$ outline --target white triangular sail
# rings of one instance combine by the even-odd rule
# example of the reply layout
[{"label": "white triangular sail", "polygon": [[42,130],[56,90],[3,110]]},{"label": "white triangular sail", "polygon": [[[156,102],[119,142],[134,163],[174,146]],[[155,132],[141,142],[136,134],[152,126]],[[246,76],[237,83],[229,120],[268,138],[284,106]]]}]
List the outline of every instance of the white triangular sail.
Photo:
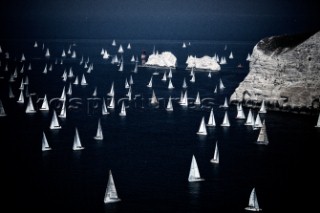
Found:
[{"label": "white triangular sail", "polygon": [[49,106],[47,98],[47,97],[45,94],[42,105],[40,109],[40,110],[44,111],[48,111],[49,110]]},{"label": "white triangular sail", "polygon": [[18,98],[17,103],[24,103],[24,95],[23,90],[20,91],[19,100]]},{"label": "white triangular sail", "polygon": [[166,71],[165,71],[161,80],[163,81],[167,81],[167,76]]},{"label": "white triangular sail", "polygon": [[50,125],[50,129],[61,129],[61,127],[58,120],[56,113],[55,109],[54,111],[53,109],[53,113]]},{"label": "white triangular sail", "polygon": [[205,181],[203,180],[205,179],[201,178],[199,170],[195,156],[193,154],[192,159],[192,160],[189,173],[188,180],[190,182]]},{"label": "white triangular sail", "polygon": [[268,145],[269,142],[267,133],[266,128],[265,120],[264,119],[263,123],[262,127],[261,127],[257,141],[257,144]]},{"label": "white triangular sail", "polygon": [[230,124],[227,111],[225,111],[223,122],[222,122],[221,126],[228,127],[230,126]]},{"label": "white triangular sail", "polygon": [[186,78],[184,77],[183,81],[182,88],[186,89],[187,87]]},{"label": "white triangular sail", "polygon": [[25,112],[28,113],[36,113],[36,109],[35,111],[31,96],[29,96],[27,105],[26,110]]},{"label": "white triangular sail", "polygon": [[125,105],[123,100],[122,103],[121,110],[119,114],[121,116],[126,116],[126,110]]},{"label": "white triangular sail", "polygon": [[253,126],[254,124],[254,117],[252,113],[252,111],[250,108],[248,114],[247,119],[244,125],[249,125]]},{"label": "white triangular sail", "polygon": [[194,103],[196,105],[200,105],[201,103],[200,95],[198,91],[197,94],[196,99]]},{"label": "white triangular sail", "polygon": [[3,106],[1,99],[0,102],[0,117],[5,117],[6,115],[5,110]]},{"label": "white triangular sail", "polygon": [[173,111],[173,108],[171,96],[170,95],[166,108],[167,111]]},{"label": "white triangular sail", "polygon": [[104,198],[104,203],[109,203],[118,202],[122,200],[118,197],[118,194],[115,185],[113,177],[111,170],[109,172],[109,176],[108,181]]},{"label": "white triangular sail", "polygon": [[114,83],[113,81],[109,92],[107,95],[109,96],[112,96],[113,98],[114,94]]},{"label": "white triangular sail", "polygon": [[42,145],[42,151],[46,151],[51,150],[51,148],[48,143],[45,133],[43,131]]},{"label": "white triangular sail", "polygon": [[151,76],[149,83],[148,82],[147,87],[151,88],[152,86],[153,76]]},{"label": "white triangular sail", "polygon": [[109,104],[107,107],[107,108],[114,109],[115,107],[115,103],[114,96],[112,96]]},{"label": "white triangular sail", "polygon": [[101,121],[99,117],[98,123],[96,135],[94,137],[95,140],[103,140],[103,133],[101,125]]},{"label": "white triangular sail", "polygon": [[218,164],[219,162],[219,155],[218,144],[218,140],[215,145],[214,157],[210,160],[211,163],[215,163]]},{"label": "white triangular sail", "polygon": [[256,119],[255,119],[253,128],[256,129],[261,128],[262,127],[262,123],[261,119],[259,115],[259,113],[257,113]]},{"label": "white triangular sail", "polygon": [[87,85],[88,85],[88,84],[86,80],[85,76],[83,73],[81,81],[81,85],[84,85],[82,86]]},{"label": "white triangular sail", "polygon": [[78,85],[79,83],[78,75],[77,77],[76,75],[74,82],[73,83],[74,85]]},{"label": "white triangular sail", "polygon": [[105,104],[105,100],[103,97],[102,104],[102,115],[106,115],[109,114],[108,110],[107,109],[106,102]]},{"label": "white triangular sail", "polygon": [[224,84],[221,78],[219,80],[219,89],[221,90],[225,88]]},{"label": "white triangular sail", "polygon": [[267,113],[266,106],[265,105],[265,101],[263,100],[260,107],[259,113]]},{"label": "white triangular sail", "polygon": [[190,78],[190,82],[194,83],[195,81],[195,74],[193,74],[191,80]]},{"label": "white triangular sail", "polygon": [[225,97],[224,102],[224,104],[219,107],[228,108],[229,107],[227,97]]},{"label": "white triangular sail", "polygon": [[174,87],[172,83],[171,78],[169,80],[168,89],[174,89]]},{"label": "white triangular sail", "polygon": [[154,91],[153,89],[151,100],[151,104],[158,104],[158,101]]},{"label": "white triangular sail", "polygon": [[197,133],[199,135],[207,135],[207,131],[205,121],[205,117],[203,116]]},{"label": "white triangular sail", "polygon": [[319,114],[317,124],[315,127],[320,127],[320,112]]},{"label": "white triangular sail", "polygon": [[248,206],[244,209],[246,210],[253,211],[262,211],[261,207],[260,209],[259,206],[256,193],[255,188],[253,188],[250,194]]},{"label": "white triangular sail", "polygon": [[216,126],[216,124],[214,116],[213,108],[212,107],[210,113],[209,118],[207,124],[207,126]]},{"label": "white triangular sail", "polygon": [[245,119],[246,117],[244,113],[243,108],[241,103],[238,103],[237,106],[237,114],[236,119]]},{"label": "white triangular sail", "polygon": [[67,109],[66,106],[66,100],[64,100],[63,103],[59,116],[61,118],[66,118]]},{"label": "white triangular sail", "polygon": [[167,77],[169,78],[172,78],[173,77],[172,70],[170,67],[169,72]]},{"label": "white triangular sail", "polygon": [[188,95],[186,90],[183,95],[182,100],[178,103],[183,106],[188,106]]},{"label": "white triangular sail", "polygon": [[76,150],[81,150],[85,148],[83,147],[82,147],[79,135],[78,130],[79,129],[75,128],[75,132],[73,144],[73,148],[71,149]]},{"label": "white triangular sail", "polygon": [[61,101],[66,100],[65,86],[64,85],[60,98]]}]

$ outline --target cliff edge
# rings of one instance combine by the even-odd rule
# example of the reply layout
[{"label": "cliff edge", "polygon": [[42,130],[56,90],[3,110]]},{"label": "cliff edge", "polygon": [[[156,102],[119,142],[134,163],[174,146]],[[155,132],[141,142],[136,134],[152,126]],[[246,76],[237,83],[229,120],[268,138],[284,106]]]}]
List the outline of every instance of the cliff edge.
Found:
[{"label": "cliff edge", "polygon": [[298,111],[302,109],[311,110],[319,110],[320,84],[320,31],[316,32],[294,35],[290,35],[274,36],[262,39],[254,46],[249,65],[249,73],[234,92],[230,98],[230,102],[241,102],[246,106],[258,106],[264,99],[268,108],[275,110]]}]

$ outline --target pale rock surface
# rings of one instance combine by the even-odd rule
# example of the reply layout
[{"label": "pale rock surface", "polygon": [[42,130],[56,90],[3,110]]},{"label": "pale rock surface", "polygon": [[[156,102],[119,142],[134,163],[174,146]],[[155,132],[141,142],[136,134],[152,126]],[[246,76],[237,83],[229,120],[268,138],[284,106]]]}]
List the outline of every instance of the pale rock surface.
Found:
[{"label": "pale rock surface", "polygon": [[303,108],[314,109],[319,109],[320,85],[320,31],[316,33],[309,33],[297,35],[291,35],[275,36],[263,39],[257,43],[253,49],[250,61],[248,74],[231,96],[230,101],[239,102],[249,105],[262,102],[263,99],[268,104],[270,108],[279,109],[286,109],[291,110]]},{"label": "pale rock surface", "polygon": [[175,68],[177,64],[177,60],[176,56],[172,55],[174,54],[168,51],[167,51],[160,53],[156,53],[149,55],[147,62],[143,65],[147,66],[151,66],[166,67],[170,67]]},{"label": "pale rock surface", "polygon": [[187,64],[187,69],[191,69],[192,67],[196,70],[214,71],[220,71],[221,67],[220,66],[217,62],[215,57],[211,57],[206,55],[204,57],[198,58],[194,56],[189,56],[186,62]]}]

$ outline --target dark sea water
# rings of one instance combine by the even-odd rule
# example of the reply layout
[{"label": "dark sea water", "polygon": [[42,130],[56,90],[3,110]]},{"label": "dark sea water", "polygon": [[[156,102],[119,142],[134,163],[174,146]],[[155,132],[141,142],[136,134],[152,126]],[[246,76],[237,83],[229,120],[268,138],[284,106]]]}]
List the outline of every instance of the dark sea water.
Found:
[{"label": "dark sea water", "polygon": [[[193,41],[186,49],[182,49],[182,41],[117,41],[117,47],[111,46],[111,40],[38,40],[38,48],[33,48],[34,40],[1,40],[0,95],[7,117],[0,117],[0,135],[1,151],[4,158],[6,181],[3,182],[5,205],[13,210],[38,210],[44,212],[118,212],[184,212],[245,212],[251,190],[255,186],[260,206],[264,212],[290,212],[306,206],[305,202],[310,195],[305,193],[312,189],[311,178],[315,173],[306,166],[312,166],[311,153],[320,140],[320,129],[315,127],[318,115],[314,114],[310,115],[268,111],[267,114],[261,114],[261,118],[266,121],[269,145],[265,146],[255,144],[259,131],[244,125],[245,120],[236,120],[236,105],[231,105],[226,110],[219,107],[233,92],[249,71],[246,55],[251,52],[255,42],[235,42]],[[140,56],[142,49],[150,54],[154,47],[160,52],[169,50],[178,58],[178,68],[173,71],[173,83],[176,88],[170,91],[161,79],[165,69],[139,67],[138,72],[133,74],[134,63],[130,62],[131,56]],[[228,57],[231,50],[235,57],[209,78],[207,72],[196,72],[196,83],[190,83],[190,71],[185,69],[187,56],[217,55]],[[67,97],[67,119],[58,118],[62,128],[58,130],[49,130],[53,109],[59,114],[62,105],[59,99],[64,86],[69,87],[69,83],[73,83],[74,78],[68,78],[67,82],[62,81],[61,76],[65,68],[68,72],[71,67],[80,80],[84,72],[88,86],[72,85],[73,95]],[[103,203],[109,170],[111,170],[121,202],[107,205]],[[20,83],[28,75],[30,83],[23,93],[31,95],[37,113],[25,114],[27,99],[24,104],[17,103],[20,92]],[[100,53],[103,47],[111,56],[117,53],[120,43],[124,49],[124,72],[118,72],[119,67],[102,58]],[[116,108],[107,115],[101,115],[101,97],[105,98],[108,105],[110,99],[107,95],[113,81],[115,85]],[[208,136],[196,135],[203,115],[207,120],[212,107],[214,111],[217,127],[207,128]],[[192,156],[196,157],[200,172],[205,181],[189,184],[188,177]],[[178,104],[184,76],[188,85],[189,107],[183,107]],[[78,151],[71,150],[76,126],[79,131],[80,139],[85,149]],[[126,99],[125,79],[129,79],[131,74],[133,78],[132,101]],[[217,165],[210,164],[216,141],[218,141],[221,162]],[[70,46],[77,54],[77,59],[72,59],[69,54],[60,65],[62,49],[67,51]],[[52,150],[45,152],[41,151],[42,132],[45,132]],[[93,139],[96,133],[99,117],[103,129],[104,139],[100,142]],[[50,103],[50,111],[39,111],[45,93]],[[228,111],[231,127],[220,127],[225,110]],[[83,55],[84,61],[89,60],[88,65],[93,64],[93,69],[90,74],[79,61]],[[221,77],[226,88],[214,95],[214,89]],[[173,99],[174,112],[166,112],[165,107],[170,95]],[[125,100],[127,113],[126,117],[119,117],[121,100]],[[159,102],[159,106],[152,106],[149,101],[154,90]],[[193,105],[198,91],[202,101],[200,106]],[[18,74],[14,82],[9,82],[9,78],[16,68]],[[46,74],[42,73],[46,64],[54,67]],[[92,93],[96,86],[98,90],[98,96],[92,100]],[[153,88],[145,87],[153,75]],[[51,57],[44,57],[46,48],[50,49]],[[25,62],[20,61],[22,53],[27,57]],[[126,49],[128,42],[131,42],[132,50]],[[11,86],[14,97],[8,97]],[[5,60],[6,51],[11,56]],[[32,70],[27,69],[29,62],[32,66]],[[236,67],[240,63],[244,66],[240,69]],[[24,73],[19,72],[24,64]],[[253,109],[255,116],[259,109]],[[244,107],[246,116],[249,109]],[[4,71],[7,64],[9,71]]]}]

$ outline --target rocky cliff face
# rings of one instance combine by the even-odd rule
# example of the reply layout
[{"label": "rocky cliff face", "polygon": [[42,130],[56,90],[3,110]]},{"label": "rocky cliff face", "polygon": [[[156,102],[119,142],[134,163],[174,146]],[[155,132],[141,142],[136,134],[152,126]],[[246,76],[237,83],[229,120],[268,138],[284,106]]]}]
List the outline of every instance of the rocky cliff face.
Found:
[{"label": "rocky cliff face", "polygon": [[232,95],[230,99],[233,102],[241,102],[245,105],[254,106],[258,106],[264,99],[267,104],[269,109],[295,111],[303,109],[312,110],[314,109],[319,110],[320,85],[320,30],[319,32],[297,35],[276,36],[263,39],[257,43],[252,52],[249,69],[249,73]]}]

